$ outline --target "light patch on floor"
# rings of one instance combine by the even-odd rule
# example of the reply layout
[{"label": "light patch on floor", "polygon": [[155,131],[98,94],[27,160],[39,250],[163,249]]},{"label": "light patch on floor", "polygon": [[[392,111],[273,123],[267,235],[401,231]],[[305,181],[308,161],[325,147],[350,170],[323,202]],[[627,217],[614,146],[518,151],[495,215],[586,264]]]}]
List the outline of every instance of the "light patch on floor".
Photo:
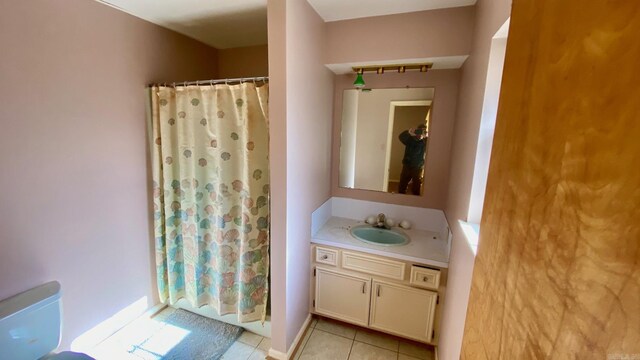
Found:
[{"label": "light patch on floor", "polygon": [[[153,317],[142,317],[129,324],[86,353],[98,360],[111,360],[115,359],[122,360],[162,360],[178,344],[190,334],[190,330],[169,324],[164,321],[174,310],[168,309]],[[272,342],[269,339],[245,330],[240,337],[235,341],[221,358],[225,360],[260,360],[265,359]]]}]

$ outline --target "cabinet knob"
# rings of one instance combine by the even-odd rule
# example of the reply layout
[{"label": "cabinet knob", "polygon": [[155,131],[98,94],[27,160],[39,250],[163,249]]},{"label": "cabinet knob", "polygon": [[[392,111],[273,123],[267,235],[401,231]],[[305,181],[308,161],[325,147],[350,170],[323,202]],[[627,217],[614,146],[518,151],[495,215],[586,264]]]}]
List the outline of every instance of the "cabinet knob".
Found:
[{"label": "cabinet knob", "polygon": [[423,277],[423,282],[427,282],[428,281],[428,277],[426,276]]},{"label": "cabinet knob", "polygon": [[326,255],[324,255],[320,258],[323,260],[327,260],[328,259],[328,255],[324,254]]}]

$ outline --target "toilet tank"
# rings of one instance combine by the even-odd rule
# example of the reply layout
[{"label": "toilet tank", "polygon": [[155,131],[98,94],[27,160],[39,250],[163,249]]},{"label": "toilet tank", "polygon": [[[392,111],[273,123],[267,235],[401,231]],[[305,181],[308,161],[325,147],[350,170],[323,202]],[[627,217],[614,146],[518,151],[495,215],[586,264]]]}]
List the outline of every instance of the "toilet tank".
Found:
[{"label": "toilet tank", "polygon": [[57,348],[60,340],[61,322],[61,305],[60,300],[61,294],[60,285],[57,281],[53,281],[1,301],[0,302],[0,359],[25,360],[34,360],[44,356]]}]

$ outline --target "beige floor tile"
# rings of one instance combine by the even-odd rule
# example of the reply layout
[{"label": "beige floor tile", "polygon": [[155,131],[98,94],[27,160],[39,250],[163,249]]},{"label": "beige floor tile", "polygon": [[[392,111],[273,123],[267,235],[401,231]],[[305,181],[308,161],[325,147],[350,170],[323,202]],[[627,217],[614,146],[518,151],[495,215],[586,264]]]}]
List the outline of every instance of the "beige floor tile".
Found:
[{"label": "beige floor tile", "polygon": [[433,347],[423,344],[407,340],[402,340],[399,344],[399,352],[402,354],[409,355],[416,358],[426,360],[430,360],[434,359]]},{"label": "beige floor tile", "polygon": [[309,328],[305,333],[305,334],[298,349],[298,350],[294,356],[294,360],[298,360],[300,357],[304,348],[308,341],[314,329],[313,328]]},{"label": "beige floor tile", "polygon": [[253,353],[249,356],[248,360],[263,360],[267,357],[268,351],[269,350],[263,350],[259,348],[256,348]]},{"label": "beige floor tile", "polygon": [[363,329],[358,329],[356,333],[355,340],[358,341],[386,349],[396,352],[398,352],[399,342],[395,337],[381,333],[369,330]]},{"label": "beige floor tile", "polygon": [[317,329],[337,335],[345,337],[351,339],[355,339],[356,328],[352,325],[336,321],[331,319],[322,318],[318,320],[318,321],[315,327]]},{"label": "beige floor tile", "polygon": [[347,360],[353,341],[343,337],[319,330],[314,329],[299,359],[302,360]]},{"label": "beige floor tile", "polygon": [[271,346],[271,339],[269,338],[263,338],[262,340],[257,347],[259,349],[263,351],[268,352]]},{"label": "beige floor tile", "polygon": [[414,357],[404,354],[399,353],[398,360],[421,360],[418,358]]},{"label": "beige floor tile", "polygon": [[251,356],[255,349],[256,348],[252,346],[241,342],[235,341],[227,351],[222,357],[221,360],[246,360]]},{"label": "beige floor tile", "polygon": [[255,348],[259,345],[263,338],[262,336],[253,333],[245,330],[237,340],[238,341],[245,344],[252,346]]},{"label": "beige floor tile", "polygon": [[371,345],[355,341],[353,344],[349,357],[349,360],[396,360],[399,353],[384,349]]}]

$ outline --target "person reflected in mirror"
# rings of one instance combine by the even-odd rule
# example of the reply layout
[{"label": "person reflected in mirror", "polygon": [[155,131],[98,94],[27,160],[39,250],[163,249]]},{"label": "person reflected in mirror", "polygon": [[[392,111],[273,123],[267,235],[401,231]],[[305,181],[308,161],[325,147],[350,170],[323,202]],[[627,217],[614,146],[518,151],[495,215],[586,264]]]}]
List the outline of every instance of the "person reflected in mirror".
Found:
[{"label": "person reflected in mirror", "polygon": [[415,195],[420,195],[423,179],[424,161],[428,138],[428,133],[425,124],[419,124],[415,129],[411,128],[403,132],[399,135],[399,139],[405,146],[404,156],[402,161],[403,167],[400,175],[399,188],[399,193],[406,194],[410,182],[411,184],[411,193]]}]

